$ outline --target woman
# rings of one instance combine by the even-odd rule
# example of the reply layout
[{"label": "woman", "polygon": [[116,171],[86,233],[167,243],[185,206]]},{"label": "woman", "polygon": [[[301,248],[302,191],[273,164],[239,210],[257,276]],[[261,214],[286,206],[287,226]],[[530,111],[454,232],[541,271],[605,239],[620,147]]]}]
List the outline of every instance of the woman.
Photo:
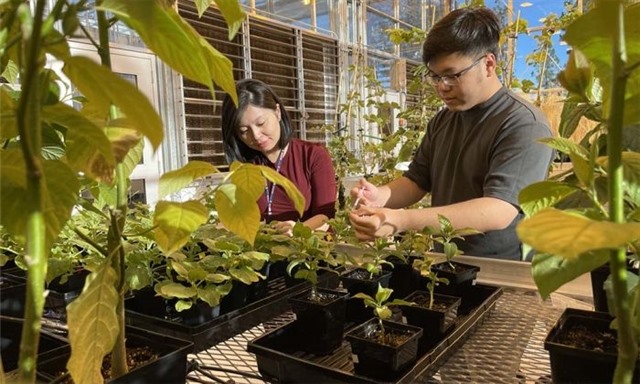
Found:
[{"label": "woman", "polygon": [[269,86],[258,80],[247,79],[237,82],[236,87],[238,98],[237,108],[229,96],[225,96],[222,107],[222,130],[224,147],[226,158],[230,165],[234,161],[249,162],[270,167],[289,179],[297,186],[305,199],[305,209],[301,218],[297,212],[292,202],[281,187],[268,182],[263,194],[258,201],[262,217],[266,222],[277,221],[276,227],[283,232],[289,232],[295,222],[299,220],[312,229],[318,228],[335,215],[336,185],[335,174],[329,153],[323,145],[293,138],[293,131],[288,114],[279,98]]}]

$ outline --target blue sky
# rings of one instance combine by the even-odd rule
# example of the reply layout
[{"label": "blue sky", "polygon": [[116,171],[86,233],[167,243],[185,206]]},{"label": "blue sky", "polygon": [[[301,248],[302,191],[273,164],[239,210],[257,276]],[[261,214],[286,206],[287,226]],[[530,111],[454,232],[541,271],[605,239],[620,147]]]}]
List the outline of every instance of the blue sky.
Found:
[{"label": "blue sky", "polygon": [[[564,10],[563,0],[513,0],[513,20],[515,21],[519,9],[520,17],[527,20],[530,28],[544,24],[539,20],[552,12],[559,16]],[[526,56],[536,49],[536,42],[533,36],[520,35],[517,41],[516,50],[516,61],[514,67],[514,75],[520,79],[527,78],[533,80],[532,75],[533,68],[527,65],[525,61]],[[560,35],[554,35],[554,48],[559,60],[555,63],[550,61],[547,65],[551,65],[561,68],[565,66],[567,55],[567,46],[560,44]],[[493,8],[497,4],[506,8],[507,0],[486,0],[485,2],[488,7]]]}]

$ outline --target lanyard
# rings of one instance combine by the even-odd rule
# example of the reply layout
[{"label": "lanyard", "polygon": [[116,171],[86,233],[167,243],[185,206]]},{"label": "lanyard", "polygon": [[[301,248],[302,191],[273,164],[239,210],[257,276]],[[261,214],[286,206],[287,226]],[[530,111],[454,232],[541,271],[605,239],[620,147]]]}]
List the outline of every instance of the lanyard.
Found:
[{"label": "lanyard", "polygon": [[[275,189],[275,183],[271,183],[270,186],[268,181],[266,187],[265,185],[265,190],[267,202],[267,215],[268,217],[272,215],[272,205]],[[279,174],[281,167],[283,158],[287,148],[285,145],[285,148],[281,150],[278,156],[275,169]]]}]

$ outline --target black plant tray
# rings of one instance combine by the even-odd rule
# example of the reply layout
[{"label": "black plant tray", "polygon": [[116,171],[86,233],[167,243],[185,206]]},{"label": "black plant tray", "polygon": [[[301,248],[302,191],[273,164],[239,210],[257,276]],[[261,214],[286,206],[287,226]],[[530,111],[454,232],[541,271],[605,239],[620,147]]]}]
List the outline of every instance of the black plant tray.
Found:
[{"label": "black plant tray", "polygon": [[[190,353],[197,353],[285,312],[291,309],[288,301],[289,297],[310,287],[309,283],[305,282],[289,287],[285,286],[284,277],[280,277],[268,282],[267,295],[263,298],[231,312],[223,314],[209,321],[196,325],[187,325],[179,322],[144,314],[127,309],[125,315],[126,323],[159,333],[193,342],[193,349]],[[327,272],[318,275],[318,286],[328,288],[336,288],[339,283],[338,274]]]},{"label": "black plant tray", "polygon": [[[255,354],[260,373],[267,381],[283,383],[290,382],[345,383],[379,383],[379,380],[355,374],[353,364],[350,344],[345,340],[340,348],[326,356],[316,356],[299,351],[296,346],[302,341],[292,337],[293,321],[248,342],[247,350]],[[454,352],[460,348],[493,309],[497,300],[502,295],[502,288],[478,284],[466,291],[464,301],[467,306],[454,325],[446,332],[441,340],[425,353],[418,356],[416,363],[390,382],[396,383],[415,383],[418,376],[427,377],[435,374]]]}]

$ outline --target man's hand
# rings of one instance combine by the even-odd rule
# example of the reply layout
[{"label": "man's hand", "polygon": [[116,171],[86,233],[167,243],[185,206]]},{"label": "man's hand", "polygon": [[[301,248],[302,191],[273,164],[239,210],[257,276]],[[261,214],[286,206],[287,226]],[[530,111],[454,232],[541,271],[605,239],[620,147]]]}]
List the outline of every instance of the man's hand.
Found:
[{"label": "man's hand", "polygon": [[350,212],[349,217],[357,238],[366,241],[373,240],[378,237],[388,237],[398,232],[398,226],[396,221],[400,211],[384,208],[361,207]]},{"label": "man's hand", "polygon": [[360,179],[357,185],[353,187],[350,193],[353,200],[353,208],[355,209],[361,206],[381,206],[375,202],[378,198],[378,188],[364,179]]}]

